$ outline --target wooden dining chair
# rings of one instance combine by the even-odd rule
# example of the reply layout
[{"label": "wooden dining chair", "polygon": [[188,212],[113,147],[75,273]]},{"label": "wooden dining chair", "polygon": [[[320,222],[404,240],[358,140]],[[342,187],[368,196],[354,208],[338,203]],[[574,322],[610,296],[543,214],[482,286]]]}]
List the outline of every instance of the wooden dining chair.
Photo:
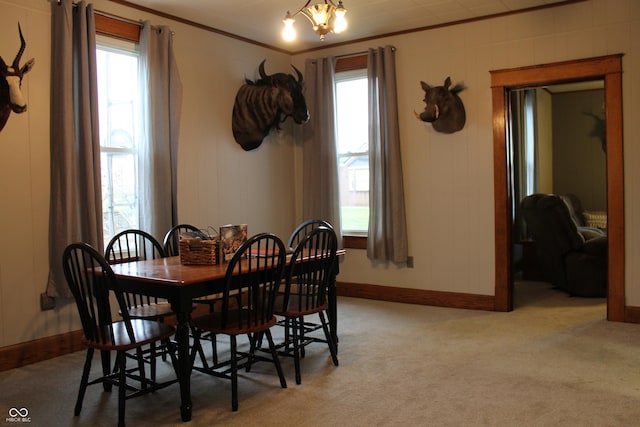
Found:
[{"label": "wooden dining chair", "polygon": [[[277,322],[273,312],[275,300],[286,262],[286,251],[283,241],[269,232],[250,237],[235,253],[227,266],[224,289],[219,310],[213,313],[193,318],[192,323],[195,328],[194,341],[191,357],[193,362],[200,346],[200,336],[203,331],[208,331],[218,335],[228,335],[230,340],[230,358],[215,365],[209,365],[206,360],[202,360],[202,366],[194,364],[193,369],[214,376],[230,379],[232,383],[232,411],[238,411],[238,369],[243,368],[250,372],[251,365],[260,360],[273,362],[277,371],[282,389],[287,387],[286,380],[283,373],[270,329]],[[256,351],[256,336],[259,332],[267,336],[271,357],[265,357]],[[249,352],[238,351],[237,339],[239,335],[249,335]]]},{"label": "wooden dining chair", "polygon": [[[199,237],[205,239],[209,239],[209,236],[199,228],[193,225],[187,224],[179,224],[172,227],[166,234],[163,241],[163,247],[165,254],[167,257],[180,255],[179,246],[181,234],[188,234],[195,238]],[[212,295],[201,298],[193,299],[193,303],[206,305],[210,314],[214,311],[215,305],[219,298],[218,294]],[[202,335],[201,338],[211,341],[212,352],[214,363],[217,363],[217,346],[215,334],[208,333]]]},{"label": "wooden dining chair", "polygon": [[287,246],[292,249],[296,247],[301,240],[314,229],[318,227],[323,226],[333,230],[333,226],[328,222],[324,220],[318,219],[312,219],[303,222],[297,226],[295,230],[291,234],[288,241]]},{"label": "wooden dining chair", "polygon": [[[288,272],[285,276],[285,289],[284,294],[279,295],[275,305],[274,313],[285,318],[286,331],[285,336],[285,342],[279,346],[285,349],[284,353],[294,357],[296,383],[301,384],[301,373],[300,362],[305,347],[312,343],[320,342],[328,344],[333,364],[338,367],[337,348],[337,343],[331,338],[325,314],[328,309],[328,291],[332,283],[335,272],[335,264],[337,260],[337,238],[332,229],[321,225],[309,232],[299,241],[292,254]],[[318,314],[321,327],[324,333],[324,338],[310,335],[308,327],[309,323],[305,321],[305,317]]]},{"label": "wooden dining chair", "polygon": [[[311,232],[318,227],[325,227],[333,231],[333,226],[327,221],[320,219],[310,219],[299,224],[291,234],[288,240],[287,246],[292,250]],[[310,333],[323,328],[320,323],[307,320],[303,324],[305,333]],[[287,326],[288,320],[286,318],[279,321],[278,324],[285,327],[285,342],[291,343],[290,337],[287,335],[291,329]],[[304,346],[301,350],[302,357],[304,357]]]},{"label": "wooden dining chair", "polygon": [[199,228],[193,225],[187,224],[179,224],[172,227],[166,234],[163,241],[163,249],[166,256],[179,256],[179,250],[180,234],[187,234],[205,239],[209,239],[209,236]]},{"label": "wooden dining chair", "polygon": [[[108,244],[105,250],[105,257],[109,264],[115,264],[143,260],[163,258],[165,254],[161,244],[151,235],[143,230],[133,229],[127,229],[115,235]],[[168,302],[157,298],[132,292],[125,292],[124,296],[129,317],[136,319],[152,320],[163,323],[166,318],[174,314]],[[146,359],[151,365],[151,378],[155,380],[156,370],[156,356],[160,355],[166,361],[166,352],[164,348],[156,348],[155,343],[151,343],[150,348],[145,353]]]},{"label": "wooden dining chair", "polygon": [[[125,416],[125,400],[160,389],[176,382],[177,378],[161,383],[146,378],[144,366],[142,362],[142,347],[155,342],[163,342],[169,350],[175,371],[176,362],[175,349],[169,338],[176,332],[173,327],[156,321],[141,319],[134,319],[129,316],[125,299],[111,268],[102,255],[87,243],[75,243],[68,246],[63,253],[63,269],[69,287],[74,297],[83,328],[82,342],[87,348],[87,352],[74,412],[76,416],[80,414],[85,393],[88,385],[102,383],[105,391],[109,392],[114,384],[118,387],[118,426],[124,426]],[[102,375],[89,381],[92,360],[95,350],[100,351],[102,358]],[[118,322],[112,319],[109,294],[114,294],[122,317]],[[126,352],[134,350],[138,355],[137,367],[132,369],[126,367]],[[110,371],[110,351],[116,351],[116,361],[113,371]],[[136,382],[127,381],[128,377]]]}]

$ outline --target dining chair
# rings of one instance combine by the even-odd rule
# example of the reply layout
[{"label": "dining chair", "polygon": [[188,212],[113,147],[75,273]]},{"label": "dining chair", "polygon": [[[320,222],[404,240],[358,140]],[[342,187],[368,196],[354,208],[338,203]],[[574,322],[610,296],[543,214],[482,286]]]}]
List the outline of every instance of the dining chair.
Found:
[{"label": "dining chair", "polygon": [[[165,254],[161,244],[151,235],[143,230],[135,229],[127,229],[115,235],[106,246],[105,257],[109,264],[115,264],[135,261],[164,258]],[[157,298],[132,292],[123,292],[129,317],[136,319],[152,320],[163,323],[166,318],[174,314],[168,302]],[[155,380],[156,370],[156,357],[158,354],[166,361],[166,352],[164,347],[156,348],[155,343],[151,343],[150,348],[145,352],[146,360],[150,363],[151,371],[151,378]]]},{"label": "dining chair", "polygon": [[[287,245],[290,251],[294,249],[310,232],[319,227],[323,226],[333,231],[334,229],[332,225],[327,221],[320,219],[310,219],[299,224],[290,235]],[[321,329],[322,325],[316,322],[306,321],[304,324],[304,332],[309,333]],[[279,321],[278,324],[285,327],[285,342],[291,343],[288,334],[290,330],[287,324],[289,319],[284,319]],[[304,357],[304,346],[301,350],[302,357]]]},{"label": "dining chair", "polygon": [[179,224],[172,227],[166,234],[163,241],[163,249],[166,256],[179,256],[179,249],[180,235],[188,233],[194,237],[209,238],[201,229],[193,225],[187,224]]},{"label": "dining chair", "polygon": [[[166,234],[163,241],[163,247],[165,254],[167,257],[180,255],[179,246],[181,234],[188,234],[195,237],[200,237],[204,239],[209,239],[209,236],[199,228],[190,224],[179,224],[172,227]],[[193,303],[205,305],[209,307],[209,313],[213,312],[215,304],[219,298],[219,294],[213,295],[201,298],[193,299]],[[209,340],[211,343],[214,364],[217,363],[217,346],[215,334],[207,333],[200,338]]]},{"label": "dining chair", "polygon": [[[337,258],[337,238],[332,229],[324,226],[317,226],[299,241],[291,256],[290,267],[285,277],[285,289],[284,294],[280,294],[276,300],[274,313],[285,318],[286,331],[285,336],[285,342],[279,346],[285,348],[284,354],[294,357],[296,383],[301,384],[301,376],[300,359],[304,356],[303,349],[311,343],[320,342],[328,344],[333,364],[338,367],[337,348],[337,343],[331,338],[326,317],[328,306],[327,294],[335,273],[335,265]],[[310,334],[304,318],[315,314],[319,315],[321,327],[324,333],[324,339]]]},{"label": "dining chair", "polygon": [[287,246],[292,249],[296,247],[299,242],[310,232],[314,229],[318,227],[323,226],[333,230],[333,226],[328,222],[324,220],[318,219],[312,219],[303,222],[297,226],[295,230],[291,234],[288,241]]},{"label": "dining chair", "polygon": [[[281,239],[270,233],[263,233],[254,236],[245,241],[234,254],[226,269],[225,284],[221,299],[221,309],[213,313],[193,318],[192,323],[195,328],[194,341],[191,357],[193,363],[199,347],[201,350],[200,336],[203,331],[208,331],[218,335],[228,335],[230,340],[230,359],[211,366],[202,358],[202,366],[194,364],[193,369],[213,376],[230,379],[232,384],[232,411],[238,411],[238,369],[243,368],[250,372],[251,365],[258,361],[268,361],[274,363],[282,389],[287,387],[270,329],[277,322],[273,312],[276,295],[282,278],[286,260],[286,249]],[[259,333],[266,335],[269,345],[270,358],[256,352],[256,336]],[[237,340],[238,335],[249,335],[249,351],[239,351]]]},{"label": "dining chair", "polygon": [[[87,352],[74,412],[75,416],[79,416],[87,386],[101,382],[105,391],[110,392],[114,384],[118,387],[118,425],[123,427],[125,419],[125,400],[154,391],[177,382],[177,378],[160,383],[146,378],[144,366],[142,362],[142,346],[161,341],[168,347],[175,373],[176,362],[175,347],[169,339],[175,332],[175,328],[169,325],[145,319],[134,319],[129,316],[125,299],[111,268],[102,255],[87,243],[73,243],[66,248],[63,254],[63,269],[69,287],[74,297],[83,328],[82,342],[87,348]],[[95,350],[100,351],[102,358],[102,375],[89,381],[92,360]],[[126,369],[126,352],[134,349],[138,356],[137,368]],[[121,320],[114,321],[111,314],[110,293],[114,295],[121,313]],[[110,351],[116,351],[116,361],[113,371],[110,371]],[[126,379],[136,380],[134,384]],[[139,382],[138,386],[133,385]]]}]

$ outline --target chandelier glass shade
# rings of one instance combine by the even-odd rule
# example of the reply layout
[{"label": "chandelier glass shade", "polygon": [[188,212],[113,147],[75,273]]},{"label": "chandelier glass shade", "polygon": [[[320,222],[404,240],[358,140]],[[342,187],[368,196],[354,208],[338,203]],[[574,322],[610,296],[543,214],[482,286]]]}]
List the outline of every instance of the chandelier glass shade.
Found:
[{"label": "chandelier glass shade", "polygon": [[339,1],[337,5],[331,0],[325,0],[322,2],[310,5],[311,0],[309,0],[301,9],[292,14],[288,10],[283,20],[284,26],[282,34],[283,38],[288,41],[293,41],[296,37],[296,33],[293,26],[295,22],[295,15],[302,14],[308,18],[312,25],[314,31],[320,36],[320,40],[324,41],[326,34],[332,32],[338,34],[347,28],[347,22],[345,18],[346,10],[343,5],[342,0]]}]

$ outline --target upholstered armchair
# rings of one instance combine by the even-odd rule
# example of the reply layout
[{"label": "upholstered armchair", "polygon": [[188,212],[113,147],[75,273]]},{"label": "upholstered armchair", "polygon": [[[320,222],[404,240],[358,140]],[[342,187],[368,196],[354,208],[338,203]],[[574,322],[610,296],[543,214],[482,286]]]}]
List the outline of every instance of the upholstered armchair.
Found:
[{"label": "upholstered armchair", "polygon": [[559,195],[532,194],[521,201],[521,213],[529,233],[534,241],[539,261],[547,276],[553,285],[575,296],[590,297],[605,297],[607,293],[607,238],[605,233],[594,230],[580,232],[579,228],[572,216],[569,208]]}]

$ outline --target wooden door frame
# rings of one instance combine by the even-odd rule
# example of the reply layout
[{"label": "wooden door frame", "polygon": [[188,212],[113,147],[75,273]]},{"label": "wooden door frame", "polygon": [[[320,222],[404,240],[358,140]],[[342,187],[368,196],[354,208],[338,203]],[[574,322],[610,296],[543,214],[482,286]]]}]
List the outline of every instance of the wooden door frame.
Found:
[{"label": "wooden door frame", "polygon": [[535,86],[600,79],[604,79],[605,89],[605,101],[607,173],[608,253],[608,280],[607,319],[613,321],[625,321],[625,279],[624,220],[624,194],[622,100],[622,54],[525,67],[490,71],[491,75],[493,126],[495,235],[495,311],[511,311],[513,307],[511,197],[508,186],[512,166],[508,164],[506,130],[508,113],[507,90]]}]

